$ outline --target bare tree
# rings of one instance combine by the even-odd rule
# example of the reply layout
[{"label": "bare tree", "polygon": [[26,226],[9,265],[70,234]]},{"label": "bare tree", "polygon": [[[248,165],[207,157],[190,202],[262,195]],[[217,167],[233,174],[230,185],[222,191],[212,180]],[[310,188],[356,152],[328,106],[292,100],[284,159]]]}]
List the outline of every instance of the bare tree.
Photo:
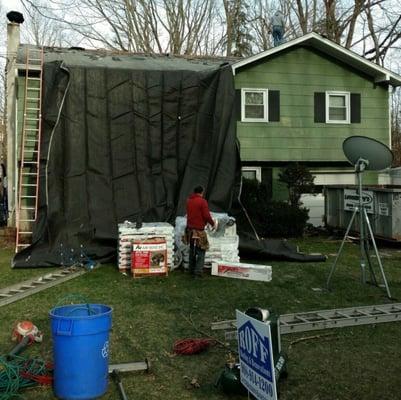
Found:
[{"label": "bare tree", "polygon": [[[365,49],[364,54],[365,57],[383,66],[384,64],[387,53],[399,43],[401,38],[401,15],[396,9],[384,8],[383,4],[378,4],[376,8],[380,8],[374,15],[370,6],[365,11],[369,35],[365,40],[369,44],[370,42],[370,48]],[[380,20],[380,25],[376,21],[378,20],[377,15],[381,11]]]},{"label": "bare tree", "polygon": [[[70,30],[79,33],[86,43],[92,47],[105,47],[111,49],[134,52],[157,53],[192,54],[205,48],[206,42],[209,50],[212,46],[207,41],[213,40],[211,18],[214,14],[215,0],[50,0],[45,4],[38,4],[31,0],[22,0],[24,4],[32,6],[42,15],[57,21],[64,21]],[[62,18],[66,15],[68,9],[68,18]]]},{"label": "bare tree", "polygon": [[251,43],[252,39],[252,34],[248,31],[249,11],[249,7],[246,0],[223,0],[225,23],[226,32],[225,30],[226,56],[249,56],[252,52],[252,47]]},{"label": "bare tree", "polygon": [[[49,46],[53,47],[57,46],[61,47],[72,43],[68,40],[73,40],[71,33],[67,33],[66,28],[62,22],[46,18],[40,13],[36,7],[34,7],[29,3],[23,3],[25,11],[25,22],[21,26],[22,41],[28,43],[38,46]],[[45,3],[38,1],[34,3],[39,7]]]}]

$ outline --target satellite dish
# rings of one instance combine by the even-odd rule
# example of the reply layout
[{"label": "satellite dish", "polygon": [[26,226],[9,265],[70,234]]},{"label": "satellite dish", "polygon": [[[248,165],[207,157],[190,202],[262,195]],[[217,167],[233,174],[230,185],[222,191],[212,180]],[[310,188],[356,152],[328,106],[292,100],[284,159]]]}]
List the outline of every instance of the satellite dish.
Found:
[{"label": "satellite dish", "polygon": [[364,163],[364,169],[369,170],[381,170],[390,167],[393,161],[393,154],[389,148],[384,144],[374,139],[363,136],[352,136],[343,141],[343,152],[350,163],[355,166],[361,163]]}]

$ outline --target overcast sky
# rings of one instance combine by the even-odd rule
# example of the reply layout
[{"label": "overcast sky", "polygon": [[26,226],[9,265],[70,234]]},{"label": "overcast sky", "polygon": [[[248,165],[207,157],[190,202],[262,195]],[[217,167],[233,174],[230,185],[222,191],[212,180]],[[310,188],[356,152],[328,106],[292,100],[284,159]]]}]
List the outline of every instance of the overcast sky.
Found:
[{"label": "overcast sky", "polygon": [[23,7],[19,1],[20,0],[0,0],[6,12],[10,11],[11,10],[23,11]]}]

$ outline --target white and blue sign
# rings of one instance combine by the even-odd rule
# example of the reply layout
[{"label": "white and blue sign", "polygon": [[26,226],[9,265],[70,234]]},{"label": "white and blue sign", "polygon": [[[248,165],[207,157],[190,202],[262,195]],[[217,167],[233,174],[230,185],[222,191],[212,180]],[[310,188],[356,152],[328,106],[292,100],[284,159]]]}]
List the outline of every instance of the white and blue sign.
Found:
[{"label": "white and blue sign", "polygon": [[[349,211],[354,211],[355,207],[359,207],[359,192],[355,189],[344,189],[344,210]],[[362,201],[365,209],[368,214],[374,214],[373,201],[373,191],[363,190],[362,193]]]},{"label": "white and blue sign", "polygon": [[249,392],[259,400],[277,400],[277,395],[274,372],[274,366],[270,327],[269,323],[259,321],[237,310],[236,312],[238,335],[238,341],[240,365],[240,375],[241,383],[246,387]]}]

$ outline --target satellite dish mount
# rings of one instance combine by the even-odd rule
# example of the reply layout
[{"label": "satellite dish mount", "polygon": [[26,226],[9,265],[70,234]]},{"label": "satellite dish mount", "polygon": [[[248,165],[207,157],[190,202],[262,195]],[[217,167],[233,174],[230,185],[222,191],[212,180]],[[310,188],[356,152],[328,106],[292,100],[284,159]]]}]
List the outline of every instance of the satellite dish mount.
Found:
[{"label": "satellite dish mount", "polygon": [[387,295],[391,300],[391,295],[371,226],[366,209],[366,205],[363,199],[363,187],[362,183],[363,173],[367,170],[379,170],[387,168],[391,166],[393,159],[393,155],[391,151],[387,146],[380,142],[370,138],[362,136],[353,136],[346,139],[343,143],[343,150],[346,157],[350,163],[354,166],[357,177],[358,189],[358,205],[355,205],[353,212],[338,252],[327,279],[327,290],[331,289],[330,283],[336,268],[346,240],[351,229],[357,214],[359,214],[359,231],[360,259],[361,279],[362,283],[366,283],[366,265],[368,266],[371,278],[371,283],[379,287],[373,268],[369,252],[371,240],[378,263],[384,286],[386,290]]}]

